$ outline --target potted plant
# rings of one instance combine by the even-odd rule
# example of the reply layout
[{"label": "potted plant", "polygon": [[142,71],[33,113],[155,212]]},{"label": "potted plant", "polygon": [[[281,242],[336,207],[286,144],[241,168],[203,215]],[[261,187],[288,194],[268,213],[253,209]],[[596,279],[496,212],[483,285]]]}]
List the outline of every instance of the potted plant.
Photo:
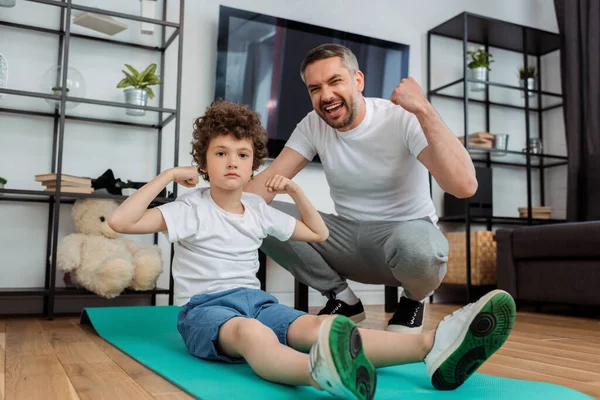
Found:
[{"label": "potted plant", "polygon": [[[160,84],[160,78],[155,74],[157,66],[156,64],[151,64],[141,73],[129,64],[125,64],[129,72],[123,70],[125,77],[118,83],[117,88],[126,88],[131,86],[132,87],[124,90],[125,98],[125,103],[142,106],[146,106],[148,98],[153,99],[155,96],[151,86]],[[145,115],[145,110],[141,109],[135,109],[127,108],[126,111],[127,115],[141,116]]]},{"label": "potted plant", "polygon": [[[471,76],[469,77],[472,79],[482,81],[488,81],[488,71],[491,71],[490,64],[493,62],[491,53],[486,52],[483,48],[480,48],[476,50],[469,50],[468,53],[471,57],[471,59],[467,66],[469,68]],[[485,90],[486,85],[483,83],[472,83],[471,90],[474,91],[480,91]]]},{"label": "potted plant", "polygon": [[[535,95],[534,91],[536,90],[536,79],[537,75],[535,66],[528,66],[527,72],[523,67],[519,68],[520,87],[524,88],[527,87],[527,92],[529,97],[533,96]],[[523,92],[521,97],[525,97],[525,92]],[[525,85],[525,81],[528,83]]]},{"label": "potted plant", "polygon": [[[4,189],[4,186],[7,182],[8,181],[4,178],[0,176],[0,189]],[[1,192],[0,195],[2,195]]]}]

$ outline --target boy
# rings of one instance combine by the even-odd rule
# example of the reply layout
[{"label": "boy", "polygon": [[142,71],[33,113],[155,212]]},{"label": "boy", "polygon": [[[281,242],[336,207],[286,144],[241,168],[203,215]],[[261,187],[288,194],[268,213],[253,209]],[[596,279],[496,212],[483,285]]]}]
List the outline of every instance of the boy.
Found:
[{"label": "boy", "polygon": [[[415,335],[359,329],[346,317],[309,315],[278,303],[276,298],[261,290],[255,274],[258,269],[257,251],[264,237],[271,235],[281,240],[324,241],[328,236],[328,231],[320,215],[297,184],[277,174],[265,182],[269,192],[290,194],[301,214],[300,221],[267,205],[260,196],[241,192],[266,155],[266,136],[258,115],[245,106],[219,101],[212,104],[194,124],[192,154],[197,167],[176,167],[163,172],[125,201],[108,220],[114,230],[124,233],[142,233],[165,232],[170,242],[176,243],[173,271],[176,304],[182,306],[178,319],[178,329],[190,353],[200,358],[234,363],[247,362],[258,375],[270,381],[291,385],[311,385],[340,397],[372,400],[375,391],[377,367],[425,361],[433,385],[439,389],[453,389],[461,385],[475,369],[503,344],[512,328],[515,312],[514,302],[506,292],[494,291],[444,319],[435,331]],[[198,182],[198,172],[210,183],[210,187],[190,191],[171,203],[148,210],[148,205],[161,190],[172,181],[192,189]]]}]

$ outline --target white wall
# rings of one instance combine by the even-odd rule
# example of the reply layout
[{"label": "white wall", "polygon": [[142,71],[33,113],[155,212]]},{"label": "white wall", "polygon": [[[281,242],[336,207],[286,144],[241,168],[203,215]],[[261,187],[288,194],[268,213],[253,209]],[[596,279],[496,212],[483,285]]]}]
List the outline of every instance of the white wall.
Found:
[{"label": "white wall", "polygon": [[[426,65],[426,31],[463,11],[557,32],[553,0],[509,0],[502,2],[474,0],[430,0],[418,2],[403,0],[375,0],[377,5],[366,7],[364,2],[355,0],[298,1],[258,0],[252,2],[241,0],[187,0],[185,15],[181,126],[180,165],[189,165],[192,121],[211,103],[214,90],[218,12],[220,4],[410,45],[410,73],[425,89]],[[110,167],[121,179],[148,180],[155,175],[156,134],[153,130],[127,129],[115,126],[67,122],[63,172],[96,177]],[[0,287],[42,285],[46,237],[47,205],[12,203],[3,203],[3,221],[0,230]],[[0,148],[0,175],[7,177],[11,188],[37,189],[40,185],[33,181],[33,174],[49,172],[52,128],[51,120],[0,113],[0,132],[3,142]],[[73,39],[71,50],[72,64],[85,76],[88,86],[86,97],[121,101],[121,91],[115,88],[124,61],[141,67],[158,60],[158,54]],[[1,51],[10,61],[9,88],[37,90],[42,72],[55,63],[57,38],[0,27]],[[495,204],[498,215],[517,215],[516,207],[525,204],[524,170],[507,169],[495,171]],[[460,42],[437,39],[433,43],[433,87],[458,78],[462,71]],[[43,26],[56,28],[59,13],[54,7],[21,2],[13,9],[0,9],[0,18],[25,23],[35,21]],[[333,213],[333,205],[328,193],[326,181],[319,165],[310,165],[295,178],[320,210]],[[510,148],[520,150],[524,145],[524,125],[523,112],[498,109],[492,112],[492,132],[511,132]],[[269,262],[268,289],[288,305],[293,303],[293,277],[280,267]],[[494,79],[516,85],[514,73],[522,60],[518,55],[497,50],[495,54]],[[560,108],[550,116],[545,129],[546,143],[555,153],[565,154]],[[458,134],[463,134],[461,103],[437,99],[433,103],[451,129]],[[176,42],[168,53],[166,69],[166,108],[175,106]],[[351,283],[365,303],[383,304],[383,287]],[[174,123],[164,130],[163,167],[172,165],[172,142]],[[42,100],[6,98],[0,101],[0,108],[11,104],[49,110]],[[138,14],[139,2],[103,1],[103,7]],[[72,232],[69,214],[71,206],[65,204],[62,208],[60,238]],[[123,110],[113,109],[99,110],[81,104],[75,111],[87,114],[97,112],[124,118]],[[469,130],[482,129],[483,109],[472,106]],[[554,78],[558,76],[558,57],[549,56],[543,73]],[[119,38],[139,41],[139,24],[128,20],[129,28]],[[564,209],[564,196],[551,194],[547,200],[560,211]],[[564,181],[564,171],[554,171],[546,187],[549,192],[551,183]],[[441,211],[442,192],[437,187],[433,194],[436,207]],[[324,304],[323,298],[311,290],[310,305]],[[176,17],[177,7],[169,3],[170,20]],[[144,37],[144,43],[156,43],[156,37]],[[164,286],[169,282],[164,273],[159,282]],[[560,92],[558,83],[545,89]],[[532,119],[532,132],[537,131],[537,123]],[[92,0],[77,2],[91,6]],[[148,243],[151,237],[137,238]]]}]

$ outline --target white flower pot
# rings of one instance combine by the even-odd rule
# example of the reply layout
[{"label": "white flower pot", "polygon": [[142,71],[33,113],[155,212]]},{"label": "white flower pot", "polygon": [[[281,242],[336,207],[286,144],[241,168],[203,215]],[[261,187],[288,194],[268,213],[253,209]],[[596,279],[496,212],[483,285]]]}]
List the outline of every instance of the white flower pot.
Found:
[{"label": "white flower pot", "polygon": [[[477,67],[470,70],[470,78],[475,80],[484,81],[488,82],[488,69],[485,67]],[[481,83],[470,82],[470,91],[484,91],[487,84]]]},{"label": "white flower pot", "polygon": [[[125,98],[125,102],[128,104],[136,105],[145,107],[147,104],[148,96],[148,92],[142,89],[129,88],[124,90]],[[145,116],[145,110],[141,109],[126,108],[126,114],[134,116]]]},{"label": "white flower pot", "polygon": [[[535,95],[534,91],[536,91],[536,78],[528,78],[527,81],[527,87],[528,91],[527,92],[529,97],[531,97]],[[525,82],[522,78],[520,81],[520,87],[525,88]],[[522,96],[520,97],[525,97],[525,92],[522,92]]]},{"label": "white flower pot", "polygon": [[[0,189],[4,189],[5,184],[1,183],[0,184]],[[2,194],[4,193],[0,193],[0,196],[4,195]]]},{"label": "white flower pot", "polygon": [[[156,6],[157,2],[153,0],[140,0],[141,14],[142,17],[147,18],[156,19]],[[148,23],[144,22],[141,22],[141,33],[144,34],[153,35],[155,28],[155,24]]]}]

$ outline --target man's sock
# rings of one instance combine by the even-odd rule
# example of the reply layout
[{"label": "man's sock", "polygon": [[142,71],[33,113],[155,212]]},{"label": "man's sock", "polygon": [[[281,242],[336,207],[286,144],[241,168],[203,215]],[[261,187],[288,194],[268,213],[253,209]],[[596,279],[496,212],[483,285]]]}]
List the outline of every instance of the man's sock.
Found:
[{"label": "man's sock", "polygon": [[336,299],[338,299],[348,304],[349,305],[354,305],[358,303],[359,299],[355,294],[350,288],[349,286],[341,292],[337,294],[336,295]]}]

